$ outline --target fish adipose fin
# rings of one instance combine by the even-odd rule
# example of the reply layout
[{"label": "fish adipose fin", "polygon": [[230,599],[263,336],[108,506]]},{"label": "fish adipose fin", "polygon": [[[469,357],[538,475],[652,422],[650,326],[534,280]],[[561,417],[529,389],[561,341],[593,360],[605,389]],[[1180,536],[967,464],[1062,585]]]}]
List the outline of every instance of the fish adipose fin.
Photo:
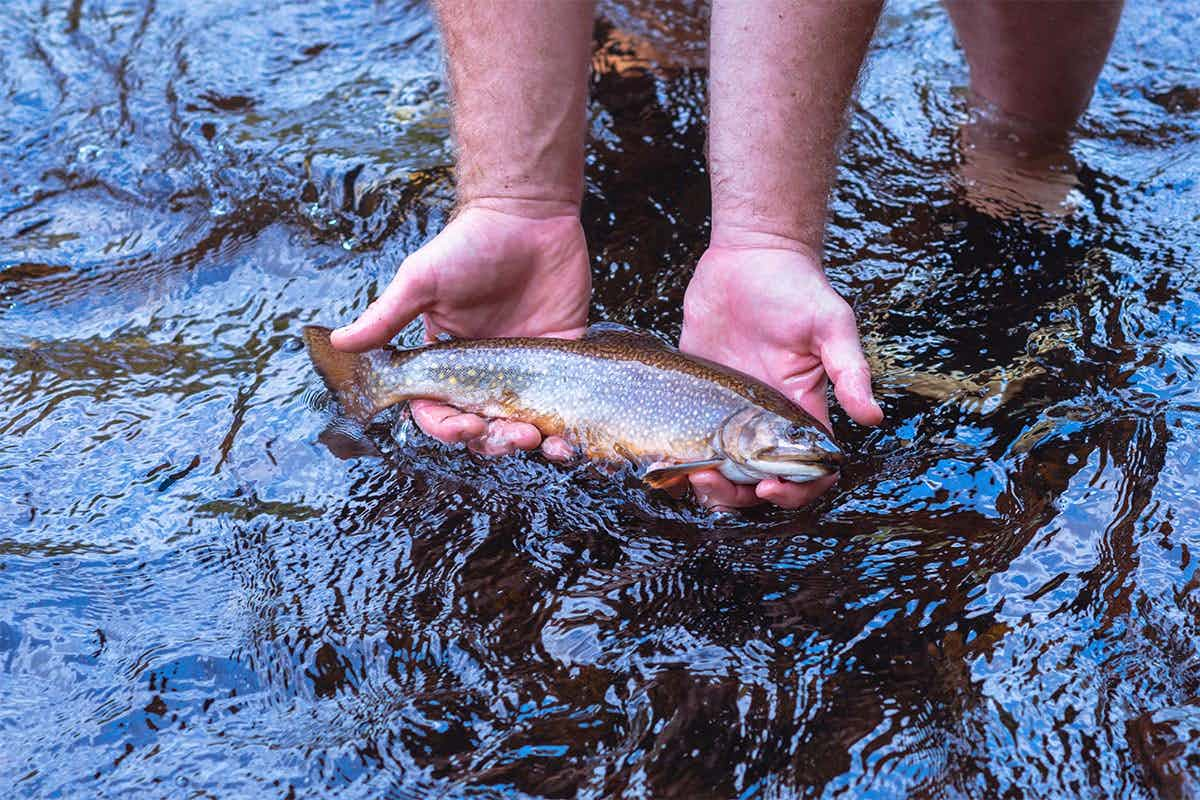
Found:
[{"label": "fish adipose fin", "polygon": [[[319,326],[306,326],[303,330],[303,337],[312,363],[328,389],[333,393],[344,413],[350,417],[364,423],[368,421],[384,408],[396,402],[397,398],[384,391],[376,376],[375,360],[381,352],[361,353],[344,352],[334,348],[330,341],[331,329]],[[385,357],[395,357],[399,353],[383,351]]]},{"label": "fish adipose fin", "polygon": [[656,462],[649,465],[642,476],[642,480],[652,488],[664,489],[682,484],[690,474],[709,469],[715,469],[723,463],[725,459],[711,459],[700,461],[678,463]]}]

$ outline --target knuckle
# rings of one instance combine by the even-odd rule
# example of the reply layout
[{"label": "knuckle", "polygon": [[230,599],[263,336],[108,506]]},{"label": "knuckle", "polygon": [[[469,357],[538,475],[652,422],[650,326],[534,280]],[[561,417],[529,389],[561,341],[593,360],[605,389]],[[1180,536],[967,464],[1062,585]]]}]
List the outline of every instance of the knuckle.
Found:
[{"label": "knuckle", "polygon": [[857,326],[857,317],[852,307],[842,299],[833,310],[832,315],[835,321],[844,325]]}]

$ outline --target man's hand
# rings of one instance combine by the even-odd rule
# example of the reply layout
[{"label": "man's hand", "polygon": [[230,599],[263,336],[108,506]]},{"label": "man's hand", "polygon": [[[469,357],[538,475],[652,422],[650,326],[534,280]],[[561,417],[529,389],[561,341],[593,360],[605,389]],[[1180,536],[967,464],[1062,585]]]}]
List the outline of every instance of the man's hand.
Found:
[{"label": "man's hand", "polygon": [[[456,187],[461,210],[438,236],[405,260],[386,291],[352,324],[333,333],[332,344],[339,349],[357,351],[382,345],[419,314],[424,314],[428,338],[444,333],[467,338],[510,336],[580,336],[585,329],[590,293],[590,269],[583,232],[578,217],[582,192],[588,68],[593,18],[592,0],[555,3],[551,14],[541,2],[479,3],[472,0],[439,0],[435,6],[445,46],[453,104],[452,124],[457,152]],[[428,401],[412,402],[413,418],[427,433],[449,442],[465,442],[479,453],[498,454],[537,447],[542,437],[533,425],[484,418]],[[571,451],[565,440],[552,438],[541,444],[549,457],[566,457]]]},{"label": "man's hand", "polygon": [[[708,152],[712,189],[712,236],[686,294],[681,349],[742,370],[772,385],[826,423],[826,375],[834,381],[839,401],[855,420],[873,425],[883,418],[871,395],[869,372],[861,352],[852,312],[826,280],[819,263],[829,193],[847,104],[882,4],[881,0],[846,3],[797,3],[790,0],[713,0],[710,27],[710,124]],[[833,478],[800,485],[769,478],[753,486],[736,486],[710,470],[693,476],[692,486],[704,505],[736,507],[768,500],[789,508],[804,505],[830,486]]]},{"label": "man's hand", "polygon": [[[797,244],[769,236],[756,246],[712,246],[701,259],[686,293],[680,350],[741,370],[775,387],[823,423],[829,424],[826,396],[827,377],[833,380],[838,401],[855,422],[877,425],[884,416],[872,396],[870,371],[862,353],[853,312],[827,281],[816,257]],[[691,476],[692,487],[702,505],[739,508],[769,501],[783,507],[795,508],[811,502],[834,483],[836,476],[798,485],[770,477],[753,486],[734,484],[711,469]]]},{"label": "man's hand", "polygon": [[[331,339],[337,349],[359,351],[381,346],[421,313],[425,316],[426,337],[431,340],[444,333],[463,338],[514,336],[579,337],[585,330],[590,294],[590,271],[584,235],[574,205],[536,201],[478,201],[460,211],[438,236],[404,260],[387,289],[353,323],[334,332]],[[543,442],[537,427],[513,421],[484,419],[438,403],[417,400],[411,404],[415,421],[427,433],[446,442],[466,442],[474,451],[494,455],[542,446],[548,457],[563,459],[572,451],[565,441],[553,437]]]}]

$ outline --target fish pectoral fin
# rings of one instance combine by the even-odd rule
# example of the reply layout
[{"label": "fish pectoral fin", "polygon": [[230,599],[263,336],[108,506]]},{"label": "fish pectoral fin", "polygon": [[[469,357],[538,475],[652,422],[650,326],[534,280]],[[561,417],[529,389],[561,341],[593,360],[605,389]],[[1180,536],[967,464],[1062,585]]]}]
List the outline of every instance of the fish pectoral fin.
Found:
[{"label": "fish pectoral fin", "polygon": [[685,481],[690,474],[709,469],[715,469],[723,463],[725,459],[709,459],[700,461],[684,462],[655,462],[647,466],[642,476],[642,480],[652,488],[663,489],[678,485]]}]

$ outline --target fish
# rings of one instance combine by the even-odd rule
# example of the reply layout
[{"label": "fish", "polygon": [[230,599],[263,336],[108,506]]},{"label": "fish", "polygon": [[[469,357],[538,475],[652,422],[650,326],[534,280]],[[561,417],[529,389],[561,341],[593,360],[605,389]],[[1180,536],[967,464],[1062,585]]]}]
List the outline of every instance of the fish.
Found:
[{"label": "fish", "polygon": [[302,333],[311,362],[346,415],[364,424],[390,406],[418,398],[437,400],[486,417],[511,419],[535,425],[544,436],[562,436],[589,460],[636,466],[644,483],[654,488],[680,487],[691,473],[714,468],[734,483],[751,484],[771,476],[800,484],[837,473],[847,459],[829,429],[774,388],[746,374],[671,348],[647,333],[623,329],[592,329],[581,339],[541,338],[500,338],[444,341],[409,349],[386,347],[361,353],[340,352],[332,346],[328,327],[306,326]]}]

